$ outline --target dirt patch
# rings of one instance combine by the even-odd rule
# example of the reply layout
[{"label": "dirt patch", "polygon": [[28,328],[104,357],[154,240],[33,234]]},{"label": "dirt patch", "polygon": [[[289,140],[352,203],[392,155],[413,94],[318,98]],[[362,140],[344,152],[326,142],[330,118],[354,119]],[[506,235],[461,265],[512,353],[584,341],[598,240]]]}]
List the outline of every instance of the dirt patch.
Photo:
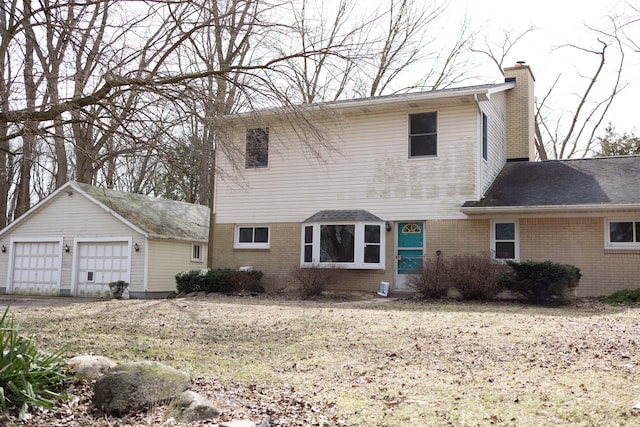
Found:
[{"label": "dirt patch", "polygon": [[0,310],[4,311],[7,307],[14,308],[43,307],[44,306],[64,306],[74,304],[81,304],[101,301],[105,299],[93,298],[63,297],[41,297],[31,296],[9,295],[0,295]]}]

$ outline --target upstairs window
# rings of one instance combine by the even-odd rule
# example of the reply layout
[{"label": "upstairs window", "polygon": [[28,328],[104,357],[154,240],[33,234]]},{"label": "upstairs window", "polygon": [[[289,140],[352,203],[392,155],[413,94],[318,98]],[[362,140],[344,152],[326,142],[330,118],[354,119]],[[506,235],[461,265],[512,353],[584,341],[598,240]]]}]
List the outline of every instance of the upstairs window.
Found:
[{"label": "upstairs window", "polygon": [[427,113],[414,114],[409,116],[410,125],[409,140],[409,157],[416,157],[437,156],[437,112],[429,112]]},{"label": "upstairs window", "polygon": [[495,259],[500,260],[519,260],[518,225],[516,221],[493,221],[491,233],[492,241],[492,245],[491,249]]},{"label": "upstairs window", "polygon": [[253,128],[251,129],[247,129],[246,134],[246,168],[259,168],[268,166],[269,136],[269,128]]},{"label": "upstairs window", "polygon": [[240,225],[235,227],[234,248],[240,249],[244,248],[249,249],[269,249],[269,239],[270,231],[268,226],[250,226]]},{"label": "upstairs window", "polygon": [[484,160],[488,160],[488,121],[486,113],[482,113],[482,156]]},{"label": "upstairs window", "polygon": [[608,247],[619,248],[632,248],[640,249],[640,221],[607,221],[607,234],[606,232],[607,239],[606,243]]}]

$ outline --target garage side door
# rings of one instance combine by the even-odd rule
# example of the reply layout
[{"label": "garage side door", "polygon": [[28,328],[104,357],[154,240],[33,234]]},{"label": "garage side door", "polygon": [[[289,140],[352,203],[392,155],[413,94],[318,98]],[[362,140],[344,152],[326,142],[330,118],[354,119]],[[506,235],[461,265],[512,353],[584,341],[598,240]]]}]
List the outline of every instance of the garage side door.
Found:
[{"label": "garage side door", "polygon": [[114,281],[123,280],[129,282],[130,278],[130,252],[128,242],[88,242],[84,243],[78,243],[78,267],[76,275],[78,296],[94,296],[98,297],[102,296],[109,295],[109,283]]},{"label": "garage side door", "polygon": [[17,294],[42,295],[59,295],[60,289],[60,273],[61,263],[60,244],[57,240],[56,242],[16,242],[14,245],[14,252],[11,279],[12,283],[8,284],[7,292]]}]

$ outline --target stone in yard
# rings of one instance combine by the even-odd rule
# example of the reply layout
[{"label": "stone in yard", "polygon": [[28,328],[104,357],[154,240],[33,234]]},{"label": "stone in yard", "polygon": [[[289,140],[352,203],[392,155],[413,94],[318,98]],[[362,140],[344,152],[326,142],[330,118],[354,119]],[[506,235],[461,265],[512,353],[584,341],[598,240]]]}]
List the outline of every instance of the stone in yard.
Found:
[{"label": "stone in yard", "polygon": [[76,377],[94,379],[99,377],[117,365],[109,358],[103,356],[85,355],[78,355],[68,360],[67,362],[70,368],[70,373]]},{"label": "stone in yard", "polygon": [[191,381],[188,375],[171,367],[155,362],[138,362],[118,365],[97,380],[94,389],[94,406],[116,416],[129,412],[164,403],[175,398],[181,393],[191,387]]},{"label": "stone in yard", "polygon": [[220,411],[213,406],[206,398],[190,390],[188,390],[183,392],[173,400],[168,409],[168,416],[173,418],[177,421],[183,423],[188,423],[198,421],[211,419],[220,415]]}]

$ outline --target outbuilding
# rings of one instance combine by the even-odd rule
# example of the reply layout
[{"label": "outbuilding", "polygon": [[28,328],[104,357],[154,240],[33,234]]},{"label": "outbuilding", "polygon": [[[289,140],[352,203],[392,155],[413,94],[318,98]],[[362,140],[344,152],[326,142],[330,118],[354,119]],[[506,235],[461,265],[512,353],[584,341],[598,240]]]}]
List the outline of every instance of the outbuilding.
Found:
[{"label": "outbuilding", "polygon": [[101,188],[69,181],[0,232],[0,293],[34,295],[96,297],[110,296],[109,283],[121,280],[129,283],[129,293],[132,298],[164,297],[175,290],[175,273],[182,271],[206,267],[209,209],[204,206]]}]

